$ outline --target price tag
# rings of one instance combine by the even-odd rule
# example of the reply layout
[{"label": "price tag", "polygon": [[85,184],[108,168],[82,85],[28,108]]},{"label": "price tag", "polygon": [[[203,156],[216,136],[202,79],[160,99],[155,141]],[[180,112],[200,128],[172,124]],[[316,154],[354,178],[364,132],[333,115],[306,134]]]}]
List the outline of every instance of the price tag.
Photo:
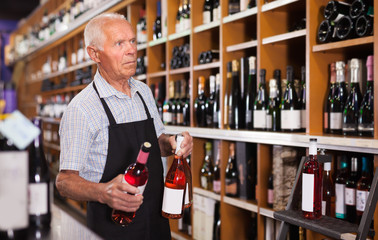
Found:
[{"label": "price tag", "polygon": [[20,112],[16,110],[8,117],[4,121],[0,121],[0,133],[8,139],[12,141],[17,148],[21,150],[25,149],[40,133],[40,129],[37,127],[28,119]]}]

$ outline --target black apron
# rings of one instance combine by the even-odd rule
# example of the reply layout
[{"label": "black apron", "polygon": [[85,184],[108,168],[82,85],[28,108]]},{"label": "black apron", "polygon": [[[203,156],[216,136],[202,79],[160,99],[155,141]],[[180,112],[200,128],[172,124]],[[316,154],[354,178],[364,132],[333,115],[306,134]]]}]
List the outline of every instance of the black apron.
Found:
[{"label": "black apron", "polygon": [[[100,99],[109,120],[109,133],[108,152],[104,171],[100,182],[105,183],[111,180],[119,174],[124,174],[125,170],[130,164],[135,162],[140,149],[141,144],[146,141],[150,142],[152,146],[148,160],[147,165],[149,172],[149,178],[143,194],[144,198],[143,203],[137,211],[132,223],[125,227],[120,226],[112,221],[111,216],[112,210],[108,205],[97,202],[88,202],[87,209],[87,219],[88,227],[104,238],[109,240],[124,239],[130,240],[135,239],[139,240],[156,239],[160,240],[171,239],[169,221],[161,215],[161,211],[164,185],[163,180],[163,170],[159,145],[153,121],[147,106],[139,92],[137,92],[145,108],[147,119],[140,121],[127,123],[117,124],[108,106],[103,98]],[[99,96],[99,93],[93,81],[93,87]]]}]

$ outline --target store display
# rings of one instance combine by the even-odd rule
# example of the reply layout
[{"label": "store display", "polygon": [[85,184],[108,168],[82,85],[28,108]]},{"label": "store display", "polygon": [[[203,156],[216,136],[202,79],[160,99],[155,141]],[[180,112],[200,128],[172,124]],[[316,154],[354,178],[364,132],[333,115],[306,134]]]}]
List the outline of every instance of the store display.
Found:
[{"label": "store display", "polygon": [[248,58],[248,62],[249,70],[247,83],[244,92],[244,101],[245,111],[244,109],[245,117],[245,128],[250,130],[253,129],[253,122],[254,116],[253,118],[255,96],[256,94],[256,57],[252,56]]},{"label": "store display", "polygon": [[[206,116],[206,126],[210,127],[214,126],[214,119],[213,121],[214,115],[214,106],[220,103],[215,103],[216,99],[216,77],[213,75],[212,74],[209,78],[209,85],[210,93],[209,97],[206,100],[205,106]],[[215,116],[217,116],[216,113]]]},{"label": "store display", "polygon": [[332,103],[330,109],[330,126],[329,124],[330,133],[337,134],[341,134],[342,132],[342,120],[343,122],[342,116],[347,96],[347,92],[345,80],[345,64],[343,61],[339,61],[335,63],[336,71],[336,84],[335,93],[333,96]]},{"label": "store display", "polygon": [[267,128],[267,110],[268,100],[266,88],[266,80],[265,82],[266,70],[264,69],[260,69],[260,78],[258,90],[256,94],[256,98],[254,103],[253,118],[253,128],[256,130],[266,130]]},{"label": "store display", "polygon": [[206,154],[203,161],[202,166],[200,170],[200,185],[203,189],[211,191],[213,190],[214,166],[213,168],[212,146],[212,142],[206,142],[205,145],[205,150]]},{"label": "store display", "polygon": [[267,108],[266,123],[266,127],[268,131],[272,131],[276,132],[281,130],[281,122],[280,101],[278,95],[277,97],[278,90],[279,92],[276,79],[271,79],[269,82],[269,102]]},{"label": "store display", "polygon": [[215,76],[215,93],[212,115],[212,127],[215,128],[221,128],[221,112],[220,108],[222,103],[220,100],[221,82],[220,74],[218,72]]},{"label": "store display", "polygon": [[206,81],[204,76],[200,76],[198,79],[198,95],[195,100],[194,103],[194,111],[196,118],[196,123],[197,127],[206,127],[207,122],[206,121],[206,103],[207,99],[205,95],[205,83]]},{"label": "store display", "polygon": [[225,183],[225,192],[226,196],[234,197],[238,197],[239,195],[239,172],[237,166],[235,152],[236,151],[235,147],[235,143],[230,143],[229,150],[229,156],[228,161],[226,166]]},{"label": "store display", "polygon": [[176,69],[190,66],[190,45],[186,43],[187,44],[185,44],[181,46],[175,46],[172,51],[172,57],[170,61],[170,68],[172,69]]},{"label": "store display", "polygon": [[367,69],[367,85],[365,94],[362,100],[362,103],[359,112],[358,128],[358,132],[360,136],[368,136],[373,137],[374,135],[374,81],[373,83],[374,76],[373,59],[373,55],[369,55],[367,59],[366,65]]},{"label": "store display", "polygon": [[228,125],[230,129],[242,129],[243,127],[243,120],[242,122],[243,111],[241,101],[240,81],[239,74],[239,63],[237,60],[233,60],[232,63],[232,74],[231,72],[232,82],[230,88],[227,105],[228,113]]}]

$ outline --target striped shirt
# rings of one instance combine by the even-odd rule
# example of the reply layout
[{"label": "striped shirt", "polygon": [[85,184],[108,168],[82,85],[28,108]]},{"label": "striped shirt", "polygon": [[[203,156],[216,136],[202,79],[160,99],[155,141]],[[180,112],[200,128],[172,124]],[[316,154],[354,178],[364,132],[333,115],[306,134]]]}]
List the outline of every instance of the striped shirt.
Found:
[{"label": "striped shirt", "polygon": [[[73,98],[63,115],[59,128],[61,153],[60,154],[60,170],[72,170],[79,171],[80,176],[89,181],[95,182],[99,182],[102,176],[106,161],[108,148],[108,131],[109,121],[99,97],[95,91],[91,82],[89,85]],[[128,81],[131,89],[131,97],[113,88],[97,71],[94,78],[95,83],[101,98],[104,98],[112,113],[117,124],[138,121],[148,119],[142,101],[136,92],[138,91],[143,97],[154,121],[157,136],[159,137],[164,131],[164,126],[159,116],[152,93],[148,86],[142,82],[135,80],[131,77]]]}]

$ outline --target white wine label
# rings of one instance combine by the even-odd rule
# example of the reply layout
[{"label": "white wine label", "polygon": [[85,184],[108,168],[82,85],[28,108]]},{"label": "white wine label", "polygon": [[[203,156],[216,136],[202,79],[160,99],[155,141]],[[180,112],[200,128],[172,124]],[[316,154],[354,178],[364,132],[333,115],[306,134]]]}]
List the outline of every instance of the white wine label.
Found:
[{"label": "white wine label", "polygon": [[301,128],[305,129],[306,127],[306,110],[301,110]]},{"label": "white wine label", "polygon": [[330,129],[336,129],[334,130],[341,129],[342,129],[342,113],[340,112],[331,112],[330,115]]},{"label": "white wine label", "polygon": [[268,129],[272,129],[272,115],[268,114],[266,116],[266,128]]},{"label": "white wine label", "polygon": [[203,14],[203,24],[207,24],[211,22],[211,12],[209,11],[204,11]]},{"label": "white wine label", "polygon": [[335,186],[336,205],[335,209],[336,217],[339,218],[345,218],[346,209],[345,202],[345,184],[340,184],[336,183]]},{"label": "white wine label", "polygon": [[356,189],[352,188],[345,188],[345,203],[346,205],[355,206],[356,204]]},{"label": "white wine label", "polygon": [[172,121],[172,114],[169,112],[163,112],[163,122],[166,123],[171,123]]},{"label": "white wine label", "polygon": [[37,127],[19,111],[15,110],[10,116],[3,121],[0,121],[0,133],[7,138],[13,142],[15,146],[19,149],[25,149],[40,133],[40,129]]},{"label": "white wine label", "polygon": [[1,178],[0,183],[0,230],[3,231],[10,229],[17,229],[26,228],[28,225],[28,153],[25,151],[8,151],[6,152],[0,152],[0,174]]},{"label": "white wine label", "polygon": [[314,204],[314,174],[310,174],[304,173],[302,175],[302,209],[303,211],[312,212],[315,210],[313,208]]},{"label": "white wine label", "polygon": [[48,210],[48,187],[49,187],[47,183],[30,183],[29,186],[29,213],[33,215],[38,215],[47,214]]},{"label": "white wine label", "polygon": [[174,189],[166,187],[164,187],[164,191],[162,207],[162,211],[169,214],[181,214],[182,212],[182,205],[184,194],[184,189]]},{"label": "white wine label", "polygon": [[267,114],[266,110],[254,110],[253,122],[254,128],[261,128],[265,129],[266,127],[266,112]]},{"label": "white wine label", "polygon": [[252,110],[248,110],[247,113],[247,118],[246,116],[247,122],[251,122],[252,120]]},{"label": "white wine label", "polygon": [[326,201],[322,201],[322,215],[326,215]]},{"label": "white wine label", "polygon": [[301,110],[281,110],[281,128],[284,129],[300,129],[301,127]]},{"label": "white wine label", "polygon": [[356,197],[356,210],[360,211],[364,211],[365,209],[366,203],[369,193],[370,192],[365,191],[357,190]]},{"label": "white wine label", "polygon": [[208,183],[207,182],[207,178],[205,176],[201,176],[200,179],[201,183],[201,187],[204,187],[202,188],[207,189]]}]

